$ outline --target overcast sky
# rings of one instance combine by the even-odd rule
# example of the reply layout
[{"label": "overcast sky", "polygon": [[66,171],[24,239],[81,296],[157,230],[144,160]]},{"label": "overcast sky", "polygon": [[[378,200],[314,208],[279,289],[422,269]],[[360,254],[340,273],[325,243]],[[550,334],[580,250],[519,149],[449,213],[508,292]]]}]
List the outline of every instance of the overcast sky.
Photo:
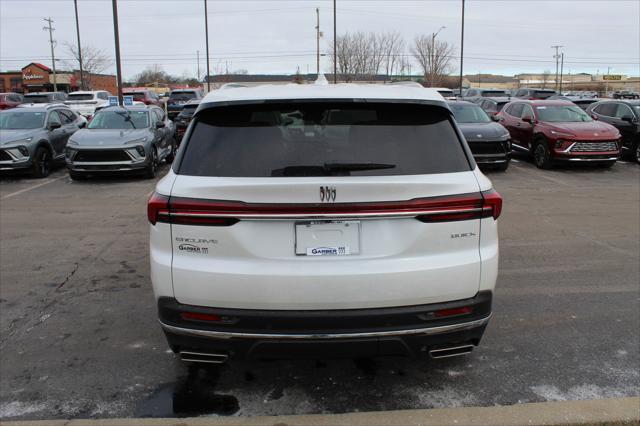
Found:
[{"label": "overcast sky", "polygon": [[[640,75],[640,1],[539,1],[524,0],[498,1],[467,0],[466,9],[464,73],[471,74],[480,72],[511,75],[522,72],[556,71],[551,45],[564,45],[565,73],[606,73],[609,66],[611,74]],[[326,53],[332,40],[332,0],[251,1],[237,0],[209,0],[209,30],[212,73],[244,69],[252,73],[295,73],[297,66],[302,73],[315,71],[315,7],[320,9],[321,30],[325,33],[320,49]],[[126,81],[148,65],[159,64],[170,74],[197,76],[196,51],[200,51],[202,76],[205,69],[204,13],[202,0],[119,0],[120,34],[123,73]],[[51,66],[50,48],[43,18],[51,16],[55,21],[56,56],[69,63],[70,55],[63,43],[76,43],[73,0],[0,0],[0,70],[19,69],[33,60]],[[338,34],[348,31],[399,31],[410,45],[415,36],[422,33],[430,34],[445,26],[437,37],[454,44],[459,55],[461,1],[337,0]],[[114,58],[111,0],[78,0],[82,44],[98,48]],[[324,57],[322,68],[329,72],[330,61]],[[452,63],[453,74],[459,73],[459,62]]]}]

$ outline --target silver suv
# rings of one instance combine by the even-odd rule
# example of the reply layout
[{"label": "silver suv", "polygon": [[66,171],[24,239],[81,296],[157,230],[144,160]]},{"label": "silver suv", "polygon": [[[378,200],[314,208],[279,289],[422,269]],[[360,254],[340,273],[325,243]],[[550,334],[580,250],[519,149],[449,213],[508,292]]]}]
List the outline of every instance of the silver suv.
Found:
[{"label": "silver suv", "polygon": [[64,161],[65,149],[69,137],[86,124],[86,120],[80,117],[63,104],[44,104],[30,107],[20,107],[0,112],[0,171],[17,170],[30,171],[33,177],[47,177],[54,161]]}]

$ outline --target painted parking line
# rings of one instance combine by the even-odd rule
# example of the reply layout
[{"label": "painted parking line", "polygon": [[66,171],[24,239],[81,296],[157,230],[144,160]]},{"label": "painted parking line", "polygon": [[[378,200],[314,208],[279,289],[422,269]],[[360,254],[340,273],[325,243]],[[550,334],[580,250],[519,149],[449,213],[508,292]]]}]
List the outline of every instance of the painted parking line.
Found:
[{"label": "painted parking line", "polygon": [[37,184],[23,189],[6,195],[2,197],[0,197],[0,200],[5,200],[24,193],[38,188],[67,177],[67,175],[66,174],[55,178],[49,179],[41,182]]},{"label": "painted parking line", "polygon": [[514,159],[510,160],[515,163],[519,163],[521,161]]}]

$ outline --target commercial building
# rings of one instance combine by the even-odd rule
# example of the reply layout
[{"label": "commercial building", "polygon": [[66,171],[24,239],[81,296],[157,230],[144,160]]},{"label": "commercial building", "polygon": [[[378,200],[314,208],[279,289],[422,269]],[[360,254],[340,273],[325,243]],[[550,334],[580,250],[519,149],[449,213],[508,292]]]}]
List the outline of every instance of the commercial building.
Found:
[{"label": "commercial building", "polygon": [[[48,91],[54,91],[54,80],[53,71],[48,67],[42,64],[33,62],[22,68],[21,71],[9,71],[0,73],[0,92],[13,92],[24,93]],[[113,93],[117,93],[117,84],[115,75],[98,74],[88,73],[84,73],[86,87],[91,90],[105,90]],[[70,92],[80,90],[80,73],[77,69],[72,71],[57,71],[55,77],[55,81],[58,91]]]}]

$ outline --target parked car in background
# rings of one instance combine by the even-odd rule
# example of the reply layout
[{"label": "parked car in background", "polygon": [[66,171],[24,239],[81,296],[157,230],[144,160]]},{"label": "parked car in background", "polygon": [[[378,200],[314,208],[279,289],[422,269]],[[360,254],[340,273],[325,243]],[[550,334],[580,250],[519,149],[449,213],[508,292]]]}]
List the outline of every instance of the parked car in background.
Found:
[{"label": "parked car in background", "polygon": [[510,160],[511,153],[510,134],[502,125],[492,120],[479,105],[465,101],[450,101],[449,105],[454,115],[454,117],[464,136],[476,162],[480,166],[489,166],[503,171],[507,170]]},{"label": "parked car in background", "polygon": [[622,155],[630,159],[640,162],[640,100],[615,100],[613,101],[601,100],[598,102],[590,105],[587,111],[596,119],[600,121],[605,122],[617,128],[622,137]]},{"label": "parked car in background", "polygon": [[455,94],[453,90],[448,88],[431,88],[435,90],[447,100],[455,100],[457,99]]},{"label": "parked car in background", "polygon": [[525,88],[519,88],[516,92],[514,97],[531,100],[542,100],[547,99],[552,96],[557,95],[557,91],[549,89]]},{"label": "parked car in background", "polygon": [[200,100],[204,95],[202,90],[198,88],[193,89],[180,89],[172,90],[167,101],[167,110],[169,119],[174,119],[180,112],[187,102],[194,100]]},{"label": "parked car in background", "polygon": [[501,111],[503,107],[511,101],[511,97],[493,97],[489,98],[477,98],[476,103],[491,117],[495,116],[499,112]]},{"label": "parked car in background", "polygon": [[510,97],[509,93],[505,90],[501,89],[493,89],[485,88],[487,89],[477,88],[469,88],[463,96],[463,100],[469,101],[473,102],[479,98],[486,97]]},{"label": "parked car in background", "polygon": [[183,108],[177,116],[174,121],[176,129],[176,137],[178,145],[179,146],[185,133],[187,128],[193,117],[197,108],[201,101],[201,99],[194,99],[189,101],[185,104]]},{"label": "parked car in background", "polygon": [[66,151],[66,163],[71,179],[82,179],[91,174],[110,172],[142,172],[148,177],[154,177],[159,163],[164,160],[171,163],[175,154],[175,127],[161,108],[153,106],[139,106],[125,107],[113,106],[101,109],[93,118],[87,127],[73,136],[69,141]]},{"label": "parked car in background", "polygon": [[600,100],[598,98],[590,97],[586,97],[570,95],[554,95],[546,99],[551,100],[562,100],[569,101],[580,107],[581,109],[585,110],[593,103],[594,103]]},{"label": "parked car in background", "polygon": [[621,90],[623,91],[617,91],[613,92],[612,97],[614,99],[640,99],[640,94],[636,92],[625,90]]},{"label": "parked car in background", "polygon": [[128,89],[125,88],[123,91],[123,95],[132,96],[134,101],[138,101],[143,103],[146,105],[153,105],[164,109],[165,104],[154,91],[150,90]]},{"label": "parked car in background", "polygon": [[75,113],[63,104],[43,104],[38,106],[24,107],[19,107],[8,110],[0,111],[0,170],[4,171],[13,170],[29,171],[33,177],[47,177],[54,162],[64,160],[65,149],[68,139],[72,135],[85,124]]},{"label": "parked car in background", "polygon": [[616,128],[608,124],[595,121],[583,110],[569,101],[553,100],[520,100],[509,103],[498,115],[501,124],[510,132],[513,149],[529,152],[537,167],[547,169],[552,167],[556,161],[581,162],[589,162],[609,167],[615,163],[620,153],[620,133]]},{"label": "parked car in background", "polygon": [[67,98],[67,94],[63,92],[36,92],[23,95],[23,104],[27,104],[32,103],[36,104],[55,103],[63,103]]},{"label": "parked car in background", "polygon": [[68,94],[65,104],[69,106],[73,110],[79,114],[90,120],[95,113],[96,108],[108,106],[109,102],[108,99],[111,94],[106,91],[77,91]]},{"label": "parked car in background", "polygon": [[3,110],[17,107],[19,105],[23,102],[23,97],[21,94],[9,92],[10,93],[0,93],[0,110]]}]

